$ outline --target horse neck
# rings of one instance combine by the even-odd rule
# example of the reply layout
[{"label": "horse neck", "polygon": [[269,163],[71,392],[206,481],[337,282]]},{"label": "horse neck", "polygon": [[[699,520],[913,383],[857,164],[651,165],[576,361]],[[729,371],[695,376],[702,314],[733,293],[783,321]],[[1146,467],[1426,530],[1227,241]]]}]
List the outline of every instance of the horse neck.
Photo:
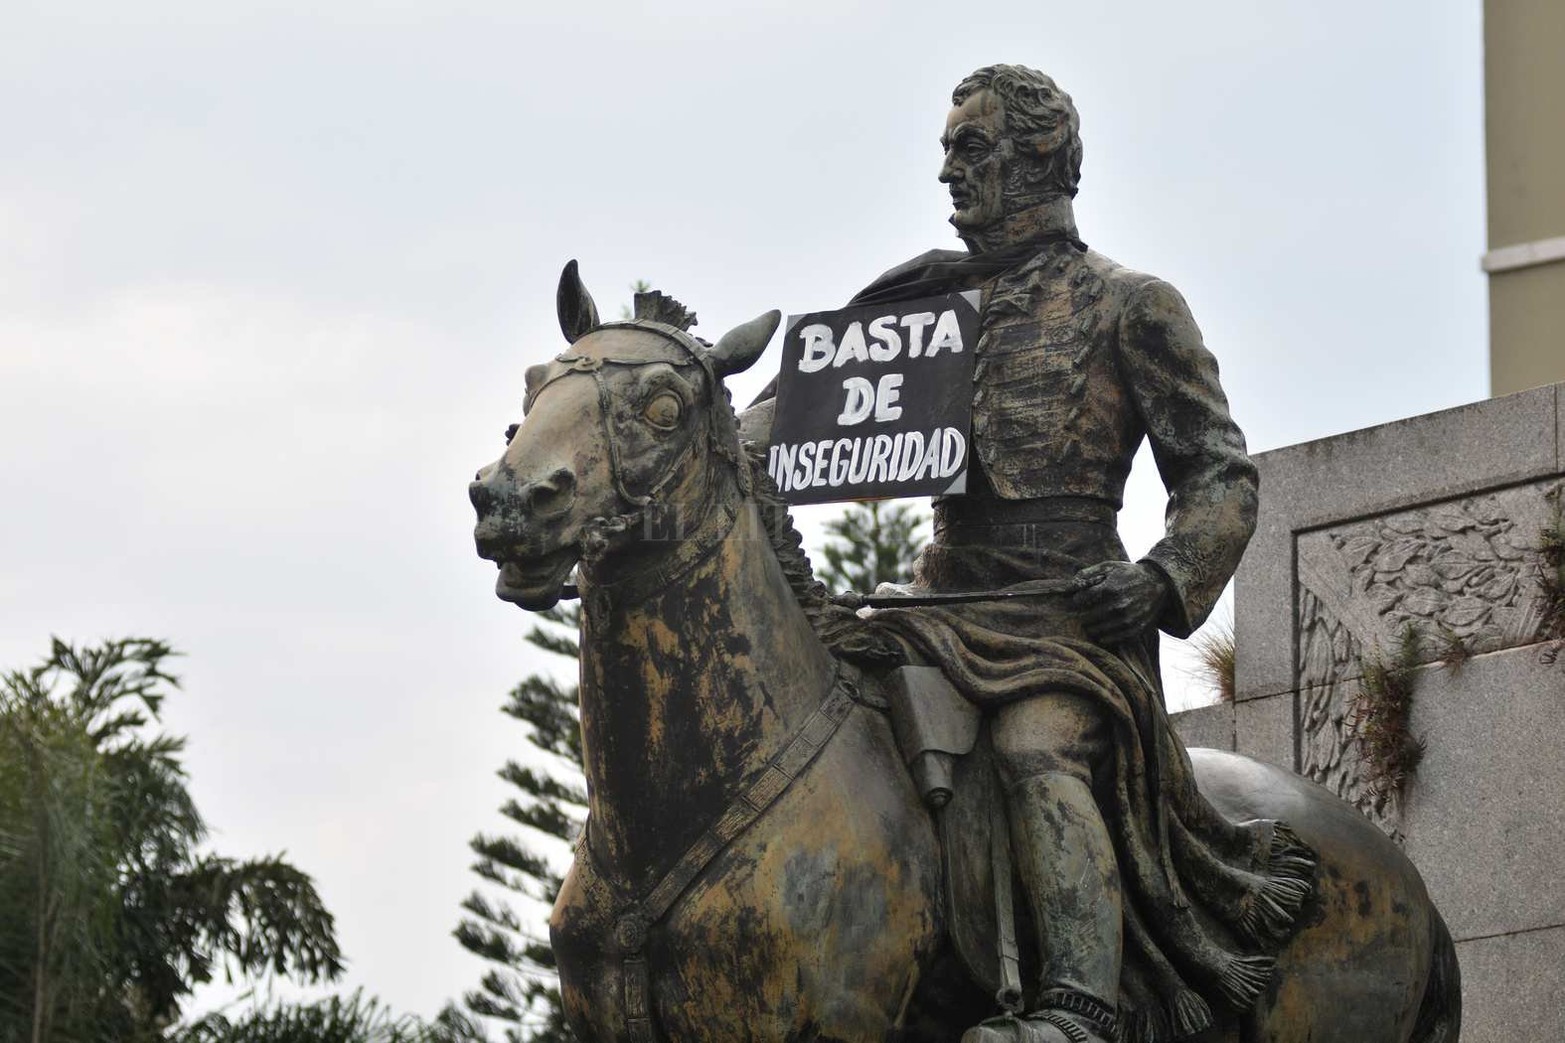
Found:
[{"label": "horse neck", "polygon": [[[620,597],[583,575],[581,715],[593,854],[618,878],[644,891],[719,817],[743,785],[779,751],[818,706],[831,682],[835,665],[796,600],[766,536],[755,501],[743,499],[731,530],[714,551],[660,588],[642,597]],[[726,524],[726,516],[713,511],[704,524]]]}]

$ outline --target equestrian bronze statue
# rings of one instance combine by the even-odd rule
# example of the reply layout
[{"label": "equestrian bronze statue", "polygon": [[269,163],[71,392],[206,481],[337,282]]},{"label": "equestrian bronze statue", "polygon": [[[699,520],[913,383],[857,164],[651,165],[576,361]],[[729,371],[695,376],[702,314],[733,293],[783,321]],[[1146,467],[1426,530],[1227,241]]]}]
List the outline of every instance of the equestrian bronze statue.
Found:
[{"label": "equestrian bronze statue", "polygon": [[[471,486],[479,554],[499,564],[498,596],[533,610],[556,604],[574,570],[583,606],[581,712],[590,815],[550,924],[567,1014],[583,1041],[936,1041],[1058,1043],[1213,1041],[1455,1043],[1460,983],[1451,939],[1412,865],[1374,825],[1317,785],[1237,755],[1182,747],[1167,719],[1157,673],[1156,627],[1183,637],[1199,626],[1234,569],[1255,521],[1256,477],[1195,324],[1174,289],[1086,249],[1071,218],[1082,155],[1074,106],[1045,75],[995,65],[961,82],[945,129],[943,169],[966,252],[933,251],[885,274],[854,300],[866,304],[964,288],[983,291],[968,493],[936,500],[935,534],[912,583],[857,614],[817,583],[763,460],[770,401],[736,417],[721,380],[756,361],[779,322],[774,311],[707,343],[688,332],[695,317],[663,294],[638,294],[634,319],[603,323],[572,262],[561,278],[558,313],[569,348],[528,370],[524,419]],[[1127,562],[1113,523],[1133,455],[1147,439],[1170,495],[1166,536],[1140,562]]]}]

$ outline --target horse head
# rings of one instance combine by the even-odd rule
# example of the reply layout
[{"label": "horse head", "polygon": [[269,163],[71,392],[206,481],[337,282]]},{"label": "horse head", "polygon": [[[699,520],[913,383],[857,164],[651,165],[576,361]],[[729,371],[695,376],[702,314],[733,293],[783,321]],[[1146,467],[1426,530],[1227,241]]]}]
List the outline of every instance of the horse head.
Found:
[{"label": "horse head", "polygon": [[765,348],[781,317],[775,309],[728,332],[713,346],[687,333],[696,316],[662,293],[638,293],[633,320],[603,323],[571,260],[562,273],[557,299],[560,324],[570,348],[550,361],[527,369],[523,421],[508,428],[506,453],[478,472],[468,491],[479,518],[474,532],[479,555],[500,566],[496,595],[533,611],[554,606],[572,569],[633,569],[635,555],[656,553],[647,536],[652,519],[689,518],[694,525],[718,497],[747,494],[749,481],[722,378],[750,367]]}]

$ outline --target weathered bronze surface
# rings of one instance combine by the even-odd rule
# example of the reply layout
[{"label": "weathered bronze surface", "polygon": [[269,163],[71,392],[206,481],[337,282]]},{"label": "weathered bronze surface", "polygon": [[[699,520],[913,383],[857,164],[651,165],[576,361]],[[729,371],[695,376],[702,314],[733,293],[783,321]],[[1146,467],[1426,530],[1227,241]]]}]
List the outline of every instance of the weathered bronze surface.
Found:
[{"label": "weathered bronze surface", "polygon": [[[1070,98],[1031,70],[994,66],[959,85],[944,139],[956,226],[970,253],[928,253],[876,280],[859,301],[979,286],[985,301],[975,389],[976,489],[936,505],[936,540],[923,556],[913,593],[995,589],[1033,581],[1068,594],[851,614],[826,601],[757,457],[743,445],[720,378],[751,365],[778,322],[772,312],[708,345],[685,332],[692,317],[662,295],[639,296],[635,321],[603,324],[571,265],[561,280],[560,317],[571,350],[528,372],[527,415],[502,456],[473,482],[479,553],[501,565],[498,595],[532,609],[553,605],[578,562],[583,606],[582,713],[591,818],[551,924],[567,1009],[583,1040],[932,1040],[1161,1043],[1178,1039],[1427,1043],[1456,1040],[1460,996],[1452,944],[1413,867],[1370,822],[1308,782],[1237,756],[1182,749],[1162,709],[1153,626],[1183,635],[1199,625],[1231,573],[1254,523],[1255,477],[1198,331],[1173,288],[1086,250],[1069,216],[1081,155]],[[1148,437],[1170,493],[1167,536],[1141,562],[1127,562],[1112,525],[1132,455]],[[765,406],[743,418],[747,435],[764,434]],[[997,994],[1027,1016],[994,1018]]]}]

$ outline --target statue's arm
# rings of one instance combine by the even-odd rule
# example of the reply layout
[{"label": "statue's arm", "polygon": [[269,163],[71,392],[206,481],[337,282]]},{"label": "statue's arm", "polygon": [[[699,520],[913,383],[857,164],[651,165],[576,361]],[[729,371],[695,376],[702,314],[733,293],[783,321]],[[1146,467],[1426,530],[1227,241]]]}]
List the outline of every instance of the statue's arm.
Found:
[{"label": "statue's arm", "polygon": [[1171,285],[1153,278],[1136,289],[1121,318],[1119,344],[1122,368],[1133,402],[1143,422],[1168,496],[1165,536],[1142,559],[1167,577],[1173,596],[1158,625],[1173,636],[1186,637],[1203,623],[1235,570],[1256,524],[1258,476],[1219,382],[1217,362],[1207,348],[1182,296]]}]

